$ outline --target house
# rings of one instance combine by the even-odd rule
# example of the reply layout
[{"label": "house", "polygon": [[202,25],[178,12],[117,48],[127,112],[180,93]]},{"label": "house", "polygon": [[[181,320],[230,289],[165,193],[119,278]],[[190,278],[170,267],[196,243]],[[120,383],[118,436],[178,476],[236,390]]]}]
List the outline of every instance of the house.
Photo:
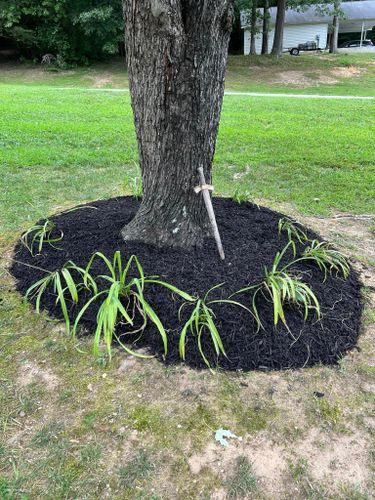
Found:
[{"label": "house", "polygon": [[[284,49],[288,49],[309,42],[316,42],[318,48],[325,49],[328,45],[330,33],[330,27],[332,23],[332,15],[322,14],[315,6],[311,6],[307,10],[299,12],[292,9],[287,9],[285,17],[285,22],[283,42]],[[358,39],[365,40],[367,31],[372,29],[375,25],[375,0],[364,0],[362,1],[343,2],[340,7],[344,13],[339,25],[339,33],[358,33]],[[249,17],[246,12],[241,12],[241,26],[244,31],[244,54],[248,55],[250,51],[250,40]],[[277,8],[273,6],[270,10],[269,52],[272,48]],[[256,49],[257,53],[261,53],[262,38],[262,34],[258,33],[256,37]],[[257,27],[261,32],[261,26]]]}]

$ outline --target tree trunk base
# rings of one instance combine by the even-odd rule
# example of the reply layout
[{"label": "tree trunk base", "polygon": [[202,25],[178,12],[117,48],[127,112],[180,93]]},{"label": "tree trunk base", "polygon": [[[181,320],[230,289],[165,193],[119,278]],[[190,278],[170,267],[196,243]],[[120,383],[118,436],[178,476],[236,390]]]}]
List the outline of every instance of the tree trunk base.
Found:
[{"label": "tree trunk base", "polygon": [[198,168],[203,168],[207,183],[211,183],[211,172],[224,89],[225,71],[229,40],[233,19],[233,0],[124,0],[124,10],[129,80],[142,176],[143,197],[141,207],[133,220],[121,230],[124,241],[134,240],[162,247],[177,247],[190,248],[202,245],[205,237],[209,235],[209,220],[202,196],[193,192],[199,181]]},{"label": "tree trunk base", "polygon": [[160,247],[171,247],[188,249],[202,246],[205,238],[211,236],[210,227],[208,221],[200,225],[196,224],[193,218],[187,216],[186,212],[182,211],[182,216],[172,216],[169,214],[164,214],[146,211],[141,207],[132,221],[122,228],[121,235],[124,241],[138,241]]}]

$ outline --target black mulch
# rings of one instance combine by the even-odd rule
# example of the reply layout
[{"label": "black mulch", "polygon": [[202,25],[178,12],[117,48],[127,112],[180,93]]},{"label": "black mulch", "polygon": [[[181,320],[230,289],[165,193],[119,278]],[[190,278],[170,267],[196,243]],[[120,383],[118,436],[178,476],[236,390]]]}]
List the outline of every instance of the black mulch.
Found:
[{"label": "black mulch", "polygon": [[[69,260],[84,267],[94,252],[100,251],[109,257],[120,248],[124,259],[133,254],[137,255],[147,275],[157,275],[187,292],[201,295],[214,285],[225,282],[224,286],[213,293],[212,298],[225,297],[248,284],[261,280],[263,267],[271,264],[275,255],[288,242],[285,235],[279,236],[277,226],[282,214],[247,203],[239,205],[228,199],[214,198],[214,205],[227,259],[223,264],[219,259],[213,240],[207,239],[202,249],[189,252],[169,249],[159,249],[135,242],[124,243],[119,235],[121,227],[131,220],[140,204],[129,196],[91,203],[97,210],[89,208],[62,213],[51,218],[64,233],[64,239],[58,245],[63,250],[57,250],[45,245],[42,255],[32,257],[22,245],[17,246],[15,259],[50,270],[56,270]],[[353,269],[347,281],[333,275],[324,282],[322,273],[312,264],[303,264],[299,269],[305,272],[305,277],[320,301],[324,319],[317,321],[312,315],[305,323],[300,311],[294,307],[287,307],[287,320],[291,333],[281,324],[274,328],[272,306],[263,297],[258,300],[259,311],[265,328],[257,333],[251,315],[240,308],[227,305],[216,306],[217,324],[227,355],[216,360],[207,337],[203,344],[208,357],[213,364],[229,370],[278,369],[335,363],[349,350],[355,346],[359,335],[362,307],[360,299],[360,282]],[[181,327],[177,315],[180,303],[169,291],[149,286],[146,296],[168,330],[169,344],[167,363],[179,362],[178,340]],[[43,272],[15,263],[11,270],[17,281],[17,288],[23,294],[35,282],[43,276]],[[151,324],[137,343],[139,347],[146,346],[162,360],[163,348],[160,336]],[[193,338],[188,338],[186,363],[195,367],[204,367]],[[83,325],[90,334],[94,330],[97,308],[92,307],[84,317]],[[60,317],[53,295],[46,295],[41,304],[52,315]],[[92,271],[105,271],[102,263],[98,260]],[[77,312],[77,308],[71,312],[73,319]],[[318,236],[308,230],[309,237]]]}]

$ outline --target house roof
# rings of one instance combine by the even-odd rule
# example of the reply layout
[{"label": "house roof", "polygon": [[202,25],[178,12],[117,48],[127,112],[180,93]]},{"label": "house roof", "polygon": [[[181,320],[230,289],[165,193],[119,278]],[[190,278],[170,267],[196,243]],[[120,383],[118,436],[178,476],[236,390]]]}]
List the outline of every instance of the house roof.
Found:
[{"label": "house roof", "polygon": [[[341,31],[361,31],[362,21],[366,22],[365,23],[364,29],[371,29],[375,24],[375,0],[364,0],[360,1],[343,2],[340,7],[344,13],[344,17],[341,21]],[[322,14],[318,12],[316,6],[312,6],[302,12],[291,9],[286,9],[285,22],[286,25],[323,23],[332,23],[332,15],[326,14]],[[245,10],[241,15],[241,22],[242,28],[249,27],[249,17]],[[270,18],[271,25],[275,23],[277,10],[275,6],[270,9]],[[334,6],[325,5],[326,8]]]}]

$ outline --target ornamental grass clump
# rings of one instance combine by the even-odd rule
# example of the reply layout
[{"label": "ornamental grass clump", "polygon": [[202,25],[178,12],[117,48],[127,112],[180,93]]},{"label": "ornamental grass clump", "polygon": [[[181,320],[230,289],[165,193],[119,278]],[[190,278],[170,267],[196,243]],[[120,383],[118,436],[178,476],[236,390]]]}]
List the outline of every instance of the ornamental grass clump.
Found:
[{"label": "ornamental grass clump", "polygon": [[348,260],[342,253],[332,247],[332,245],[326,242],[320,242],[317,240],[313,240],[309,246],[305,248],[299,260],[310,260],[317,264],[320,270],[324,273],[325,279],[327,278],[328,274],[335,272],[343,275],[344,279],[348,278],[350,271]]},{"label": "ornamental grass clump", "polygon": [[287,234],[288,240],[291,245],[293,252],[294,256],[296,256],[296,249],[295,240],[302,244],[308,241],[308,237],[304,231],[303,231],[298,223],[289,218],[285,217],[279,220],[278,225],[278,230],[280,235],[283,231]]},{"label": "ornamental grass clump", "polygon": [[[71,334],[75,337],[80,320],[89,307],[99,299],[104,299],[99,308],[97,315],[97,322],[94,337],[94,354],[99,354],[100,343],[103,338],[110,358],[113,336],[127,352],[135,356],[146,357],[136,353],[124,345],[115,331],[118,322],[133,328],[136,315],[139,314],[143,321],[141,326],[128,332],[128,334],[142,333],[146,327],[149,320],[155,325],[163,341],[165,356],[168,350],[168,343],[166,331],[159,318],[144,296],[144,289],[147,282],[143,269],[136,256],[132,255],[124,266],[122,260],[120,251],[116,251],[111,262],[102,252],[96,252],[91,258],[84,272],[84,285],[88,284],[90,279],[101,280],[110,284],[105,290],[98,290],[82,308],[78,314]],[[106,266],[110,274],[100,274],[92,278],[90,270],[95,259],[100,259]],[[130,270],[136,270],[136,276],[130,276]]]},{"label": "ornamental grass clump", "polygon": [[209,300],[208,297],[212,291],[224,285],[220,284],[213,287],[205,294],[203,298],[193,298],[187,302],[183,303],[179,311],[179,320],[181,321],[182,312],[185,306],[192,306],[193,309],[183,327],[180,335],[179,344],[179,353],[181,358],[185,361],[186,353],[186,348],[187,336],[189,333],[196,339],[198,350],[205,364],[211,369],[211,366],[203,350],[202,343],[202,336],[207,333],[210,337],[217,357],[221,354],[226,357],[226,353],[223,345],[222,340],[216,325],[216,319],[215,314],[210,306],[217,304],[228,304],[240,307],[252,314],[251,310],[239,302],[229,299],[221,299]]},{"label": "ornamental grass clump", "polygon": [[288,272],[287,268],[297,260],[294,260],[281,267],[281,262],[288,248],[293,245],[290,241],[282,251],[277,253],[270,269],[264,267],[264,279],[259,283],[247,286],[232,295],[249,292],[253,292],[251,304],[252,310],[258,324],[258,332],[260,327],[264,328],[262,324],[258,309],[257,300],[259,294],[261,294],[273,303],[273,313],[274,325],[276,326],[280,319],[289,330],[286,320],[284,308],[287,303],[303,307],[304,315],[304,320],[307,320],[310,311],[314,311],[319,319],[321,314],[320,310],[320,306],[317,298],[308,284],[304,283],[300,274]]},{"label": "ornamental grass clump", "polygon": [[[83,277],[85,273],[84,269],[78,266],[74,262],[69,261],[60,269],[53,272],[46,271],[46,275],[27,289],[25,299],[35,299],[35,305],[37,313],[40,313],[41,305],[41,300],[43,296],[48,290],[52,288],[53,292],[56,296],[56,305],[60,305],[61,311],[65,321],[68,333],[70,333],[70,324],[68,303],[74,304],[78,304],[79,294],[83,286],[97,294],[97,286],[94,280],[89,276],[84,283]],[[77,283],[77,277],[81,279]]]},{"label": "ornamental grass clump", "polygon": [[60,229],[58,236],[52,236],[53,231],[56,229],[56,224],[48,219],[42,224],[38,224],[31,227],[21,236],[20,240],[22,244],[26,247],[32,256],[34,256],[36,249],[40,255],[42,251],[44,244],[47,244],[56,249],[60,249],[53,244],[55,244],[62,240],[64,235]]},{"label": "ornamental grass clump", "polygon": [[[60,306],[68,331],[72,336],[76,336],[79,324],[86,311],[97,301],[101,300],[96,319],[96,328],[94,336],[94,353],[98,355],[101,341],[103,338],[110,358],[113,337],[130,354],[140,357],[149,357],[134,352],[122,343],[120,336],[116,334],[116,328],[119,324],[128,326],[129,330],[126,335],[142,334],[149,321],[154,324],[163,341],[165,356],[168,349],[168,341],[166,331],[157,314],[145,298],[144,290],[146,284],[158,285],[168,289],[182,298],[186,301],[194,301],[193,297],[170,284],[155,277],[146,278],[143,269],[136,256],[131,256],[124,266],[119,251],[116,251],[111,262],[102,252],[97,252],[93,255],[85,269],[70,261],[60,269],[53,272],[46,271],[46,275],[31,286],[26,293],[26,298],[35,299],[37,313],[40,313],[41,301],[44,294],[51,291],[56,295],[56,305]],[[92,295],[84,304],[77,314],[72,330],[70,319],[70,306],[79,302],[80,292],[84,289]],[[105,263],[108,273],[95,275],[90,272],[93,264],[98,259]],[[137,315],[143,319],[140,326],[134,327],[135,320]],[[109,284],[106,288],[102,288],[103,283]],[[101,288],[97,285],[100,281]]]}]

